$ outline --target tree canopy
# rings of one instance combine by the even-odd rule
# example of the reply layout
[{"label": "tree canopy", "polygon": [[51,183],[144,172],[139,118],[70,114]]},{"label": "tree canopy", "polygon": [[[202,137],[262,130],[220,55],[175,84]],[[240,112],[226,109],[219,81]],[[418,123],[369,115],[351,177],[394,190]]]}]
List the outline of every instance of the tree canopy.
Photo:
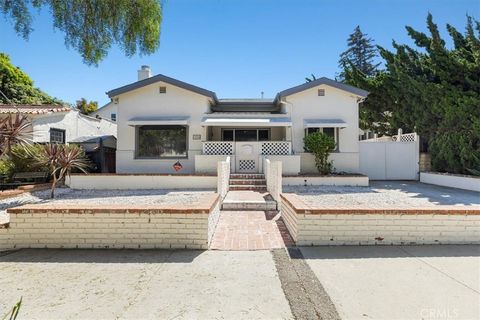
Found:
[{"label": "tree canopy", "polygon": [[428,146],[434,170],[455,173],[472,173],[480,169],[480,22],[468,16],[466,29],[463,34],[450,25],[445,26],[453,43],[453,48],[448,48],[430,14],[427,18],[428,35],[407,26],[406,30],[415,43],[415,47],[393,42],[393,51],[379,47],[380,55],[385,61],[385,69],[374,76],[369,76],[352,64],[345,70],[345,82],[371,91],[361,109],[362,126],[380,133],[392,133],[401,128],[406,132],[416,131]]},{"label": "tree canopy", "polygon": [[99,102],[93,101],[88,102],[87,99],[83,98],[82,98],[76,102],[76,107],[81,113],[85,114],[89,114],[98,110],[98,103]]},{"label": "tree canopy", "polygon": [[65,33],[65,43],[68,47],[72,47],[80,53],[85,63],[91,65],[96,65],[107,56],[109,50],[113,44],[117,44],[127,56],[132,56],[138,52],[142,54],[151,54],[159,47],[160,29],[162,18],[162,8],[159,0],[14,0],[0,0],[0,12],[11,21],[17,34],[27,39],[33,30],[32,24],[33,20],[32,11],[42,8],[48,8],[52,15],[53,26]]},{"label": "tree canopy", "polygon": [[0,104],[8,104],[12,103],[17,104],[46,104],[63,103],[59,100],[51,97],[39,89],[34,87],[32,79],[19,68],[13,65],[10,60],[9,56],[0,52]]}]

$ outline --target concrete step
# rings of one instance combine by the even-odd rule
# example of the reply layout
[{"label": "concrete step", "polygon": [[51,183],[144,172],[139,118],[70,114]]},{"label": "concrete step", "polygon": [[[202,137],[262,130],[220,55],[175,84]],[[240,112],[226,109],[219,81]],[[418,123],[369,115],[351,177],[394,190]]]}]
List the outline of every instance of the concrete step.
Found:
[{"label": "concrete step", "polygon": [[239,203],[231,202],[224,202],[222,205],[222,210],[235,211],[268,211],[277,210],[277,205],[276,201],[271,201],[273,202],[258,203],[248,202],[237,202]]},{"label": "concrete step", "polygon": [[230,185],[266,185],[266,180],[264,179],[230,179]]},{"label": "concrete step", "polygon": [[231,185],[229,186],[229,190],[235,191],[242,190],[250,190],[262,192],[266,192],[267,190],[267,186],[265,185],[255,185],[251,184],[249,185]]},{"label": "concrete step", "polygon": [[246,174],[235,173],[231,173],[230,175],[230,179],[265,179],[265,175],[263,174],[252,173]]},{"label": "concrete step", "polygon": [[222,210],[239,211],[249,211],[253,210],[260,211],[268,211],[277,209],[277,203],[268,192],[263,192],[248,190],[242,190],[236,191],[231,189],[227,194],[223,201],[222,206]]}]

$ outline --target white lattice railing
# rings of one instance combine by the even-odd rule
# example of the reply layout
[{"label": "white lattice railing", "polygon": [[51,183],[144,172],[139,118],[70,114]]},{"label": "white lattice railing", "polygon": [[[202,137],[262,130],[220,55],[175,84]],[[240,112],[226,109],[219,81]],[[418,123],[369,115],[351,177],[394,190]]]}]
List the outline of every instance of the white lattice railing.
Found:
[{"label": "white lattice railing", "polygon": [[[392,141],[407,142],[413,142],[417,140],[418,135],[415,133],[408,133],[410,134],[406,134],[396,135],[392,136]],[[399,139],[400,136],[400,141]]]},{"label": "white lattice railing", "polygon": [[[258,144],[259,155],[291,155],[291,141],[261,141],[259,142],[252,142],[252,144]],[[229,141],[207,141],[203,143],[203,155],[235,155],[235,142]]]},{"label": "white lattice railing", "polygon": [[234,142],[228,141],[208,141],[203,143],[203,154],[206,155],[233,155],[234,153]]},{"label": "white lattice railing", "polygon": [[261,155],[290,155],[291,153],[291,142],[289,141],[262,141],[264,142],[260,142],[260,151]]}]

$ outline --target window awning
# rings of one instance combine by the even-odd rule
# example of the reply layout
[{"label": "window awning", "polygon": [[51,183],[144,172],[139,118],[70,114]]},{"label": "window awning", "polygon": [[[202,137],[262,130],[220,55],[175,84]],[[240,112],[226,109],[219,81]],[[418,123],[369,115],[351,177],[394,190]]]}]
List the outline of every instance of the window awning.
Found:
[{"label": "window awning", "polygon": [[189,123],[189,116],[170,116],[166,117],[141,117],[129,119],[126,123],[131,126],[150,125],[188,125]]},{"label": "window awning", "polygon": [[346,122],[341,119],[306,119],[305,118],[304,123],[305,128],[318,128],[327,127],[344,128],[348,126]]},{"label": "window awning", "polygon": [[227,118],[203,117],[201,124],[204,126],[211,126],[234,127],[240,126],[243,127],[279,127],[292,126],[291,119],[289,118],[278,118],[274,117],[258,118],[243,118],[237,117]]}]

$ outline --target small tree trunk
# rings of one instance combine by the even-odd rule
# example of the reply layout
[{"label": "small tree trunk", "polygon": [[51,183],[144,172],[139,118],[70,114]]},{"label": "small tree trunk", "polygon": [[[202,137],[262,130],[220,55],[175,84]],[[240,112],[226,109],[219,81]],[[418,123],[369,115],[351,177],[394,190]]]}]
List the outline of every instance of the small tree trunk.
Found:
[{"label": "small tree trunk", "polygon": [[55,189],[57,182],[56,174],[53,174],[53,180],[51,190],[51,196],[50,194],[51,199],[53,199],[55,195]]}]

